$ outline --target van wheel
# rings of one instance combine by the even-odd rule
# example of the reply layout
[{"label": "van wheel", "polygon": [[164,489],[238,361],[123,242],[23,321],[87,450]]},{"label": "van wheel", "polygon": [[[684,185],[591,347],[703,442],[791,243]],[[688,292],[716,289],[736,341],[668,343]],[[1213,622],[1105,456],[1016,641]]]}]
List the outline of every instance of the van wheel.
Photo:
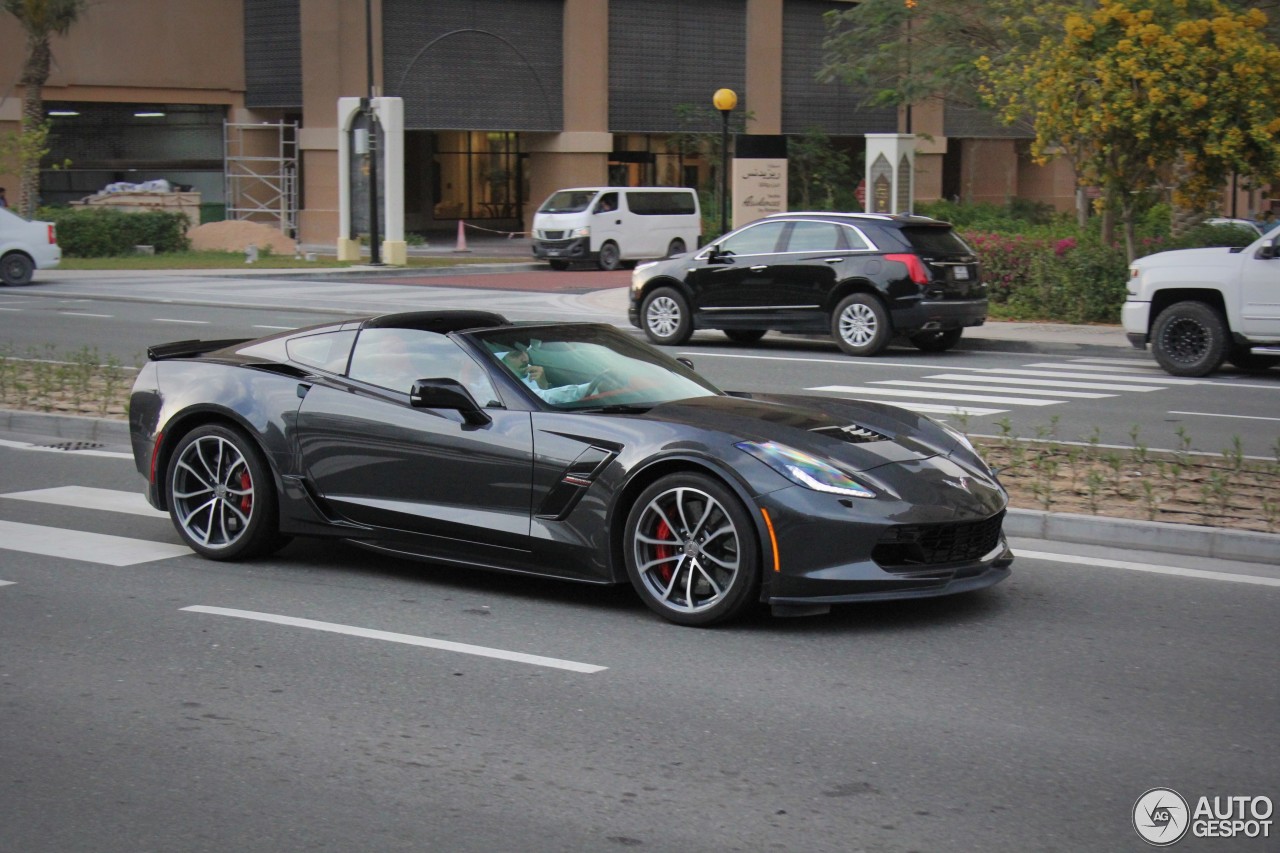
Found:
[{"label": "van wheel", "polygon": [[671,240],[667,250],[666,257],[670,257],[685,253],[687,250],[685,242],[679,238]]},{"label": "van wheel", "polygon": [[877,297],[864,293],[855,293],[842,300],[833,313],[831,327],[833,337],[843,351],[853,356],[873,356],[886,347],[891,337],[890,319],[885,308]]},{"label": "van wheel", "polygon": [[24,254],[13,252],[4,257],[0,264],[0,276],[5,284],[15,286],[28,285],[32,280],[34,269],[34,262]]},{"label": "van wheel", "polygon": [[646,335],[652,342],[662,345],[679,345],[688,340],[692,332],[692,320],[690,308],[684,297],[677,291],[668,287],[660,287],[645,298],[641,310],[642,325]]},{"label": "van wheel", "polygon": [[548,263],[551,269],[555,271],[566,271],[569,267],[569,262],[564,260],[550,260]]},{"label": "van wheel", "polygon": [[611,271],[619,269],[621,265],[620,251],[616,243],[610,241],[601,246],[598,256],[598,264],[601,270]]}]

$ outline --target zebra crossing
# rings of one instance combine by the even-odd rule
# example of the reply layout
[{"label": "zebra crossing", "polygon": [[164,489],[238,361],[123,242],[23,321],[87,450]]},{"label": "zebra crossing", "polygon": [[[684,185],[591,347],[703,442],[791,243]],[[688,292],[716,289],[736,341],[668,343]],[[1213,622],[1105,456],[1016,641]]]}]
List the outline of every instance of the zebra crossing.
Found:
[{"label": "zebra crossing", "polygon": [[890,403],[924,414],[978,417],[1005,413],[1016,407],[1045,407],[1082,399],[1097,400],[1115,397],[1127,393],[1150,393],[1178,385],[1199,384],[1200,380],[1175,378],[1167,375],[1157,366],[1136,363],[1132,360],[1082,357],[1061,362],[1034,362],[1010,369],[982,368],[963,373],[942,373],[925,376],[917,380],[873,380],[861,385],[842,384],[813,386],[806,389],[818,393],[847,395]]},{"label": "zebra crossing", "polygon": [[[193,554],[187,546],[174,543],[6,520],[0,520],[0,552],[12,551],[118,567],[129,566]],[[61,486],[52,488],[0,493],[0,511],[11,502],[50,504],[65,508],[165,519],[168,515],[151,508],[139,492],[76,486]]]}]

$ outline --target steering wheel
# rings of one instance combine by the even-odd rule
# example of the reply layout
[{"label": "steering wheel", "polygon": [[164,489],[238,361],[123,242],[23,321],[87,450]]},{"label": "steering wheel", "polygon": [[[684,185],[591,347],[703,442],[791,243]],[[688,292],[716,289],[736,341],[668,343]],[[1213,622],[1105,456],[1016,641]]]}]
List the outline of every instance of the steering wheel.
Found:
[{"label": "steering wheel", "polygon": [[628,384],[614,369],[609,368],[596,375],[590,382],[582,399],[586,400],[615,393],[625,388]]}]

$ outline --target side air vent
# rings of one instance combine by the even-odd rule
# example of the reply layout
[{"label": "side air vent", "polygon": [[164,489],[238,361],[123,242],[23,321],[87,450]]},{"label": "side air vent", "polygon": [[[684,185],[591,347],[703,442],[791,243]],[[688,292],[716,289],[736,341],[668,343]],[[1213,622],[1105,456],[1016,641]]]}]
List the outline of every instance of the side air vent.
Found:
[{"label": "side air vent", "polygon": [[861,444],[889,440],[887,436],[856,424],[853,424],[841,427],[820,427],[812,431],[853,444]]}]

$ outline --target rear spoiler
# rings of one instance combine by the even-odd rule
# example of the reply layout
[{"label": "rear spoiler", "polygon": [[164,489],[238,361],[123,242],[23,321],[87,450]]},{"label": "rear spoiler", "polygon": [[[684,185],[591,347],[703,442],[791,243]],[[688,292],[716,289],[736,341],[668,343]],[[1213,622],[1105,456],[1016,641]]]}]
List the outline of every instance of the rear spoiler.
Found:
[{"label": "rear spoiler", "polygon": [[225,348],[251,342],[252,338],[243,339],[199,340],[187,340],[155,345],[148,347],[147,352],[148,359],[152,361],[194,357]]}]

